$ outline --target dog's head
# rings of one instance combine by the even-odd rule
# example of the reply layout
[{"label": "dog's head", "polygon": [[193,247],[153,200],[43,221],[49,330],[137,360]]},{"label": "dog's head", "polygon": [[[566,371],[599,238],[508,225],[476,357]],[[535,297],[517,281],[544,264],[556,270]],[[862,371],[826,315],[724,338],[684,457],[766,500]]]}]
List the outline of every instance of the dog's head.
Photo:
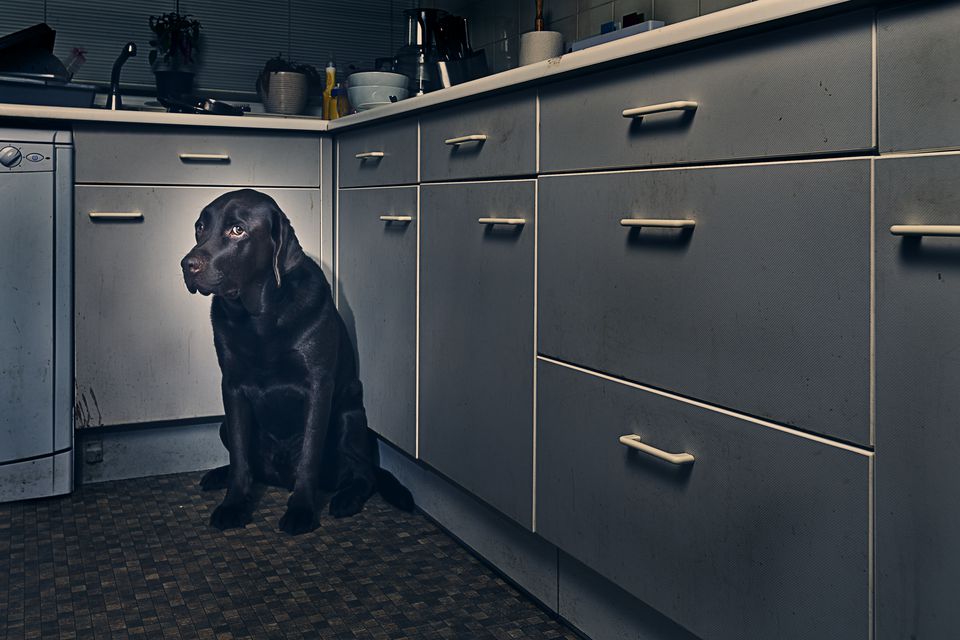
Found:
[{"label": "dog's head", "polygon": [[262,289],[267,282],[275,282],[277,287],[281,287],[283,275],[295,267],[303,252],[287,217],[271,197],[251,189],[243,189],[224,194],[205,206],[195,224],[196,246],[180,261],[187,289],[192,293],[210,294],[237,299],[251,288]]}]

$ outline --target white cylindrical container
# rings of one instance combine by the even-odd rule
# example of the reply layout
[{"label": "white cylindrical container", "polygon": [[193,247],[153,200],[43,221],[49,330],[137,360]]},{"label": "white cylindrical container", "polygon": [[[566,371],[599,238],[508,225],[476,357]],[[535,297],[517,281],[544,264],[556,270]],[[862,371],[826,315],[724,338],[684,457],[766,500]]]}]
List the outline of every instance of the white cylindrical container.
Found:
[{"label": "white cylindrical container", "polygon": [[552,31],[531,31],[520,35],[520,47],[519,62],[521,66],[559,56],[563,53],[563,37],[560,32]]}]

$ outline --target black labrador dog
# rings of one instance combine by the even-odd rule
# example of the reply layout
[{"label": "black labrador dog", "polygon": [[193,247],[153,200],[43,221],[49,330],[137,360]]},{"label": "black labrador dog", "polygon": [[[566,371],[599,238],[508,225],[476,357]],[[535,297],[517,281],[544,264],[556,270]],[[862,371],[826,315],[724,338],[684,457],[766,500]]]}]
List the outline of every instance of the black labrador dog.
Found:
[{"label": "black labrador dog", "polygon": [[219,435],[229,452],[229,465],[208,472],[201,481],[202,489],[228,489],[222,503],[212,513],[209,524],[220,529],[244,526],[251,519],[253,482],[283,487],[293,491],[278,528],[294,536],[317,528],[323,491],[335,491],[330,500],[330,513],[337,518],[356,514],[375,491],[400,509],[413,509],[412,494],[379,465],[375,438],[367,424],[353,348],[321,267],[303,252],[287,216],[270,196],[248,188],[221,195],[202,210],[195,226],[196,245],[180,262],[188,291],[213,296],[211,314],[216,350],[222,374],[222,393],[225,416]]}]

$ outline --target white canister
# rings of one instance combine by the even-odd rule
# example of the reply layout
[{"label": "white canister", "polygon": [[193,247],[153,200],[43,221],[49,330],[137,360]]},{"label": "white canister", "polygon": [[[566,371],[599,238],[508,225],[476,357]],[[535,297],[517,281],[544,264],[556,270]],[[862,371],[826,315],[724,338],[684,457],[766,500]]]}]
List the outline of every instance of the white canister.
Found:
[{"label": "white canister", "polygon": [[531,31],[520,35],[520,45],[519,62],[521,66],[559,56],[563,54],[563,37],[560,32],[552,31]]}]

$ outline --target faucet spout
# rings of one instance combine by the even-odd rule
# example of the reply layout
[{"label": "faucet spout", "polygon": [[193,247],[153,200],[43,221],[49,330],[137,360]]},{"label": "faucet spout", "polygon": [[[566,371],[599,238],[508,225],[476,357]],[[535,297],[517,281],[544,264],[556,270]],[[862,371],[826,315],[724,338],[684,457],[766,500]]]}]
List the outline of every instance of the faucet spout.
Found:
[{"label": "faucet spout", "polygon": [[111,77],[110,91],[106,107],[112,110],[117,110],[121,108],[122,104],[119,84],[121,68],[127,59],[137,54],[137,45],[133,42],[128,42],[125,46],[113,65]]}]

